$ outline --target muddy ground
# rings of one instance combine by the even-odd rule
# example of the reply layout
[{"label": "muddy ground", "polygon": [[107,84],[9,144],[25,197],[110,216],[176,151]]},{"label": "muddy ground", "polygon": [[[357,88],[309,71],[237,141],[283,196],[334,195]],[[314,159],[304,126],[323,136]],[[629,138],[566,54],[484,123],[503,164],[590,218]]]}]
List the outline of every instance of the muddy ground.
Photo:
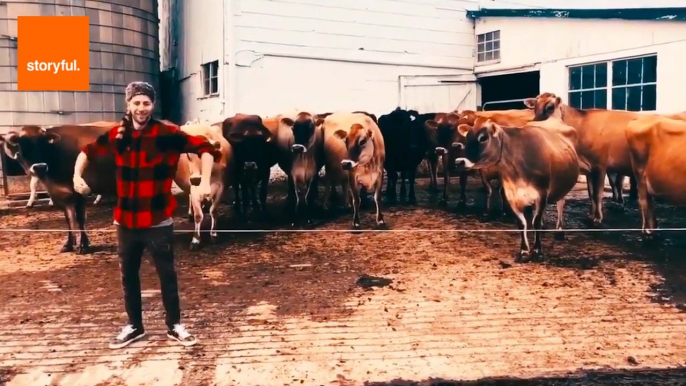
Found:
[{"label": "muddy ground", "polygon": [[[389,229],[403,232],[349,233],[351,213],[327,217],[320,211],[315,230],[337,230],[341,232],[304,232],[220,233],[219,242],[192,253],[189,249],[190,233],[179,234],[176,239],[183,320],[201,342],[189,349],[168,342],[163,329],[164,315],[153,265],[147,258],[141,269],[147,337],[121,350],[109,350],[107,344],[125,321],[110,203],[88,207],[88,227],[94,252],[84,256],[58,253],[67,235],[44,230],[63,229],[66,224],[60,210],[48,207],[2,210],[0,223],[0,385],[379,385],[526,384],[514,379],[536,379],[535,384],[597,384],[676,385],[685,383],[686,343],[686,239],[683,232],[665,232],[660,244],[644,245],[638,232],[568,232],[565,241],[555,241],[549,232],[543,238],[546,262],[515,264],[512,258],[519,245],[518,233],[500,231],[517,229],[513,219],[482,220],[483,196],[476,180],[471,181],[467,211],[457,213],[455,192],[447,209],[436,205],[440,194],[428,193],[426,179],[418,189],[418,206],[384,205]],[[282,210],[283,188],[271,189],[268,221],[237,224],[225,204],[219,226],[223,229],[288,229]],[[606,228],[640,228],[640,216],[634,203],[623,211],[606,199]],[[566,209],[567,228],[584,228],[589,205],[584,186],[579,185]],[[660,205],[658,213],[661,228],[686,226],[686,211]],[[177,229],[191,230],[184,205],[178,210]],[[371,206],[363,215],[363,228],[374,228]],[[548,228],[554,226],[554,206],[549,207],[545,221]],[[474,232],[446,232],[457,229]]]}]

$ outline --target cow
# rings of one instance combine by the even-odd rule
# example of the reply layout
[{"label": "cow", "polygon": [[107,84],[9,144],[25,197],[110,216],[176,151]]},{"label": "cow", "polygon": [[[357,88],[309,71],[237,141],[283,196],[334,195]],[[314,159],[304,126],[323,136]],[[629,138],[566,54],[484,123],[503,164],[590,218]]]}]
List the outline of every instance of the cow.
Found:
[{"label": "cow", "polygon": [[359,189],[364,188],[372,194],[376,207],[376,222],[378,226],[386,226],[380,205],[380,194],[383,182],[385,155],[385,149],[384,138],[376,123],[367,114],[343,112],[336,112],[327,117],[323,122],[325,154],[325,163],[327,183],[327,192],[325,199],[328,200],[328,191],[332,185],[339,183],[348,186],[347,196],[352,196],[353,213],[353,229],[360,230],[360,219],[359,215],[360,201]]},{"label": "cow", "polygon": [[[276,133],[265,125],[261,117],[257,115],[240,114],[227,118],[222,123],[222,134],[229,141],[234,153],[234,168],[228,172],[233,173],[233,184],[235,196],[234,209],[242,219],[247,213],[248,206],[251,202],[255,211],[265,214],[267,194],[267,189],[269,181],[271,168],[277,162],[275,142]],[[259,203],[258,205],[256,191],[258,182],[260,186]],[[241,212],[241,195],[239,191],[242,186],[242,193],[243,209]]]},{"label": "cow", "polygon": [[[521,127],[502,127],[488,119],[480,128],[473,128],[465,124],[458,125],[458,133],[467,138],[463,156],[455,159],[457,169],[478,170],[495,165],[498,169],[507,201],[511,209],[518,219],[521,232],[520,250],[516,254],[516,262],[542,261],[543,257],[540,236],[544,211],[548,202],[556,202],[558,213],[557,229],[561,232],[565,198],[575,185],[579,174],[579,161],[574,145],[576,133],[573,128],[558,122],[554,130],[541,124],[525,125]],[[529,221],[532,225],[535,232],[534,246],[531,248],[527,235]],[[528,218],[526,211],[527,207],[533,207],[532,217]]]},{"label": "cow", "polygon": [[[384,166],[388,175],[386,194],[387,200],[392,203],[396,202],[397,198],[396,186],[399,172],[401,177],[400,199],[411,204],[416,204],[415,187],[415,179],[417,168],[424,159],[428,157],[431,174],[431,188],[435,188],[435,168],[438,158],[434,152],[428,152],[429,147],[429,136],[424,127],[425,121],[435,118],[436,113],[420,114],[415,110],[404,110],[399,107],[389,113],[380,117],[378,123],[379,128],[383,136],[386,147],[386,158]],[[409,186],[409,195],[406,189],[405,184],[406,178]]]},{"label": "cow", "polygon": [[[108,124],[84,125],[69,124],[45,128],[37,126],[24,126],[17,132],[12,132],[0,138],[7,154],[21,162],[23,166],[39,178],[56,206],[63,208],[69,231],[67,239],[60,252],[70,252],[75,250],[77,227],[81,233],[77,253],[81,254],[89,252],[90,242],[85,230],[85,197],[74,191],[73,184],[74,164],[79,153],[85,145],[94,141],[117,124],[112,122]],[[114,156],[106,156],[90,162],[83,175],[93,194],[105,196],[115,196],[117,191],[115,175],[116,171]]]},{"label": "cow", "polygon": [[209,204],[209,214],[211,219],[210,234],[211,242],[216,242],[217,234],[216,229],[217,215],[216,210],[221,201],[222,196],[226,187],[231,185],[233,174],[229,173],[233,166],[234,159],[232,147],[224,137],[220,125],[214,125],[202,124],[197,120],[188,122],[184,125],[180,126],[180,130],[190,135],[203,137],[221,151],[222,155],[219,162],[213,162],[210,178],[211,193],[209,197],[200,197],[197,192],[197,187],[200,183],[202,164],[201,159],[195,154],[186,153],[181,155],[178,162],[174,182],[183,192],[189,196],[189,215],[192,215],[195,227],[190,249],[195,250],[199,249],[201,237],[200,230],[203,219],[203,211],[202,207],[204,203]]},{"label": "cow", "polygon": [[671,205],[686,206],[686,157],[684,150],[686,143],[686,121],[675,115],[670,117],[662,116],[646,116],[629,122],[625,134],[628,145],[633,174],[636,178],[639,202],[642,218],[642,232],[646,239],[651,239],[657,226],[654,208],[653,198],[661,198]]},{"label": "cow", "polygon": [[307,208],[306,217],[308,225],[311,225],[312,206],[317,195],[319,172],[324,164],[324,143],[322,127],[324,119],[307,112],[299,112],[290,116],[279,116],[276,140],[279,167],[288,175],[288,205],[293,208],[291,220],[292,226],[296,226],[301,199],[301,190],[305,189],[305,197],[307,201]]},{"label": "cow", "polygon": [[[594,225],[600,225],[603,220],[602,201],[606,174],[616,174],[610,180],[614,194],[620,203],[624,203],[621,192],[623,176],[632,176],[632,171],[625,131],[630,121],[646,116],[644,113],[616,110],[592,109],[578,109],[562,103],[561,98],[552,93],[546,92],[534,98],[529,98],[524,101],[525,105],[533,110],[535,115],[534,121],[541,121],[553,116],[559,118],[566,124],[576,129],[578,133],[578,146],[577,151],[583,165],[589,165],[589,170],[580,171],[587,176],[587,185],[589,196],[591,200],[590,217]],[[632,193],[635,189],[635,181],[632,185]]]}]

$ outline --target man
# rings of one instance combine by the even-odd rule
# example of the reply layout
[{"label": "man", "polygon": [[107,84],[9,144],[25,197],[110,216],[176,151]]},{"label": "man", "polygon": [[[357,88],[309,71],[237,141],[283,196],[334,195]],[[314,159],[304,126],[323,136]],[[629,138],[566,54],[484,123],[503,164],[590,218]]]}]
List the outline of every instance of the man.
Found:
[{"label": "man", "polygon": [[222,154],[203,138],[188,135],[175,126],[167,125],[152,118],[156,95],[152,86],[143,82],[132,82],[127,86],[125,95],[127,111],[120,125],[112,129],[84,148],[77,158],[73,178],[75,190],[81,194],[88,194],[90,190],[82,176],[88,162],[106,154],[114,154],[117,167],[118,200],[114,212],[114,222],[117,226],[118,252],[128,323],[109,345],[112,349],[124,347],[144,336],[139,271],[143,252],[147,248],[152,256],[160,281],[163,303],[166,313],[167,336],[185,346],[191,346],[198,341],[180,322],[180,309],[177,280],[174,264],[173,233],[173,214],[177,204],[171,193],[172,180],[175,174],[179,157],[184,153],[194,153],[199,155],[202,161],[201,182],[198,188],[201,195],[210,193],[210,175],[213,162],[218,162]]}]

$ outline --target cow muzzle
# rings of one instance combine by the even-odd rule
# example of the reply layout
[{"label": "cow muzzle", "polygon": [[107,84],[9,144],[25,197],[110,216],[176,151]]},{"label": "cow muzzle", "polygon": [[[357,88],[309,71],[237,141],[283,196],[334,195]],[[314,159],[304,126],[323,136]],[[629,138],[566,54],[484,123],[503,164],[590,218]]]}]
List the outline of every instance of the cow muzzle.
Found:
[{"label": "cow muzzle", "polygon": [[341,166],[343,170],[348,171],[354,169],[357,164],[357,163],[351,160],[344,160],[342,161],[341,162]]},{"label": "cow muzzle", "polygon": [[463,158],[457,158],[455,161],[455,166],[457,170],[468,170],[474,167],[475,164],[466,158],[462,157]]},{"label": "cow muzzle", "polygon": [[29,170],[33,174],[39,178],[44,178],[48,171],[48,165],[45,163],[36,163],[31,166]]},{"label": "cow muzzle", "polygon": [[307,152],[307,148],[303,145],[299,144],[295,144],[291,146],[291,151],[296,154],[302,154]]},{"label": "cow muzzle", "polygon": [[435,150],[436,155],[442,156],[446,154],[447,152],[447,150],[443,147],[436,147]]},{"label": "cow muzzle", "polygon": [[245,162],[244,165],[244,170],[248,171],[252,171],[257,170],[257,164],[254,162]]}]

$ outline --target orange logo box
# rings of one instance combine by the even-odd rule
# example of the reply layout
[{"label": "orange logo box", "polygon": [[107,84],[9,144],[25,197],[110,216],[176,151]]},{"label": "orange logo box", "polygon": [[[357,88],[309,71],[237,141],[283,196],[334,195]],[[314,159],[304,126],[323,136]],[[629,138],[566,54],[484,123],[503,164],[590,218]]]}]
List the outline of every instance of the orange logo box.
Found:
[{"label": "orange logo box", "polygon": [[89,16],[18,16],[18,90],[33,91],[89,91]]}]

